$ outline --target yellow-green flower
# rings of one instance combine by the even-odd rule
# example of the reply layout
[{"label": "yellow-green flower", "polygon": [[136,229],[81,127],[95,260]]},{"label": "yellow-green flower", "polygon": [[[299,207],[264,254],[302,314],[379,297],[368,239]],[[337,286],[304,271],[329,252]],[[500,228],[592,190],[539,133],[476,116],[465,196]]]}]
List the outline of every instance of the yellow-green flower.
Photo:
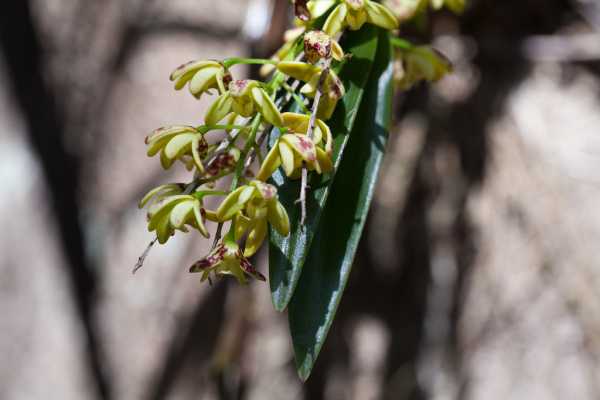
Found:
[{"label": "yellow-green flower", "polygon": [[283,166],[285,174],[292,179],[297,179],[300,175],[303,164],[310,170],[316,170],[318,174],[333,171],[333,164],[331,159],[332,147],[332,138],[330,129],[322,120],[316,119],[312,140],[306,136],[309,120],[308,116],[292,113],[283,113],[284,126],[292,133],[287,133],[281,136],[270,150],[263,162],[257,175],[257,180],[266,181],[279,166]]},{"label": "yellow-green flower", "polygon": [[267,235],[267,222],[282,235],[288,236],[290,228],[289,218],[286,211],[282,204],[278,201],[276,188],[272,185],[255,180],[248,185],[244,185],[233,191],[226,197],[216,211],[216,219],[221,222],[235,219],[235,240],[239,240],[247,233],[244,256],[248,257],[256,253]]},{"label": "yellow-green flower", "polygon": [[275,126],[281,126],[282,122],[280,113],[268,93],[260,86],[259,82],[252,80],[235,80],[229,83],[229,90],[220,95],[211,106],[207,112],[205,119],[206,124],[212,125],[216,124],[232,112],[236,114],[247,118],[253,116],[259,111],[265,120],[269,123]]},{"label": "yellow-green flower", "polygon": [[180,66],[173,71],[170,76],[170,80],[175,82],[175,89],[180,91],[189,81],[189,92],[197,98],[200,98],[203,93],[208,92],[212,89],[218,89],[221,93],[225,91],[225,87],[232,79],[231,75],[227,69],[219,62],[211,60],[203,60],[201,61],[192,61]]},{"label": "yellow-green flower", "polygon": [[328,59],[331,57],[340,62],[344,56],[343,50],[339,44],[323,31],[313,30],[306,33],[304,37],[304,49],[306,58],[308,62],[313,64],[322,59]]},{"label": "yellow-green flower", "polygon": [[203,209],[201,201],[193,195],[183,194],[183,184],[170,184],[160,186],[148,192],[140,202],[138,207],[142,208],[148,203],[150,203],[148,210],[148,230],[151,232],[155,230],[159,243],[164,244],[174,233],[176,229],[184,232],[188,232],[186,225],[195,228],[205,237],[210,237],[204,223],[206,211]]},{"label": "yellow-green flower", "polygon": [[416,83],[422,80],[433,82],[437,81],[452,70],[452,65],[448,59],[441,53],[432,47],[426,46],[414,46],[409,49],[401,50],[399,54],[399,59],[395,64],[394,79],[398,88],[403,89],[408,89]]},{"label": "yellow-green flower", "polygon": [[217,276],[225,276],[230,275],[235,277],[239,283],[243,284],[247,283],[246,275],[262,281],[267,280],[261,273],[256,270],[244,255],[236,242],[226,239],[217,245],[216,247],[209,255],[193,264],[190,268],[190,272],[195,273],[202,272],[201,282],[209,279],[211,273]]},{"label": "yellow-green flower", "polygon": [[324,25],[323,30],[332,37],[347,27],[352,30],[358,30],[367,22],[388,30],[398,29],[398,21],[394,15],[389,9],[382,5],[370,0],[341,0],[341,2],[331,13],[328,17]]},{"label": "yellow-green flower", "polygon": [[[317,91],[322,70],[322,66],[296,61],[283,61],[277,64],[277,69],[285,74],[301,81],[306,82],[299,92],[309,97],[314,97]],[[318,118],[325,120],[329,119],[334,111],[338,101],[344,96],[345,92],[343,84],[335,72],[330,69],[325,80],[323,87],[323,91],[317,113]]]},{"label": "yellow-green flower", "polygon": [[161,151],[160,158],[161,164],[165,170],[170,168],[175,161],[179,159],[185,164],[189,165],[190,158],[201,173],[205,171],[201,160],[206,156],[208,148],[208,144],[205,138],[194,127],[188,126],[171,126],[157,129],[144,140],[148,146],[147,154],[151,157]]},{"label": "yellow-green flower", "polygon": [[[322,120],[317,118],[315,121],[315,125],[313,129],[313,142],[324,150],[327,155],[332,156],[333,140],[331,131],[328,125]],[[310,116],[305,114],[286,112],[282,114],[283,122],[283,127],[287,129],[288,132],[292,133],[305,134],[307,133],[310,120]]]}]

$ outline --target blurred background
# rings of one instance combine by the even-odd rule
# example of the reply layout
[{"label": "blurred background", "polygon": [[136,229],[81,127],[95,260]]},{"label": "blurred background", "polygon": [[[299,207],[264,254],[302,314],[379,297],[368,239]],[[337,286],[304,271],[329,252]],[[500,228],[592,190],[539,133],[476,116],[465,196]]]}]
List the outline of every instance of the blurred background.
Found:
[{"label": "blurred background", "polygon": [[[295,373],[286,316],[272,310],[268,285],[258,282],[240,288],[232,279],[209,287],[187,272],[187,266],[206,253],[207,244],[196,234],[179,235],[151,252],[143,269],[133,276],[131,269],[151,238],[145,227],[145,214],[135,206],[142,193],[158,183],[188,178],[182,169],[166,172],[145,155],[144,137],[154,128],[171,124],[199,124],[209,99],[198,102],[185,91],[175,93],[167,75],[183,61],[241,55],[268,56],[280,43],[281,34],[290,20],[289,2],[281,0],[105,0],[25,0],[6,3],[0,12],[0,220],[2,231],[0,245],[0,399],[354,399],[600,399],[600,275],[597,258],[600,223],[600,0],[471,0],[463,17],[441,11],[419,28],[407,27],[406,34],[418,43],[431,41],[455,63],[455,73],[434,85],[423,85],[398,96],[393,130],[377,192],[348,287],[332,329],[310,379],[302,386]],[[256,74],[237,66],[236,76]],[[266,272],[264,253],[255,262]]]}]

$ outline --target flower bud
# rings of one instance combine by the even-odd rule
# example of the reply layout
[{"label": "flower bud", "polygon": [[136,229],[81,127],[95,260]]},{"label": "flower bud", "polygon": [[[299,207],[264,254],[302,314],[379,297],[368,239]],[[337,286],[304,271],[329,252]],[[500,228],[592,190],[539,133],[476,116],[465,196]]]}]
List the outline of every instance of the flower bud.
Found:
[{"label": "flower bud", "polygon": [[323,32],[318,30],[306,32],[304,39],[304,49],[306,58],[309,63],[313,64],[322,59],[327,59],[331,57],[332,47],[331,38]]}]

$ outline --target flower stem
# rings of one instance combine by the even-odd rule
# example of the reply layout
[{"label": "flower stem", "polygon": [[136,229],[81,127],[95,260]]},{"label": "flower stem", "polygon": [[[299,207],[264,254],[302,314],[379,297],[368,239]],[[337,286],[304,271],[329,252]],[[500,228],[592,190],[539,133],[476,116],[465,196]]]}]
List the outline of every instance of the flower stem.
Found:
[{"label": "flower stem", "polygon": [[258,65],[271,64],[276,65],[277,61],[269,59],[251,58],[246,58],[234,57],[223,60],[223,64],[227,69],[234,65],[241,64],[249,65],[250,64]]},{"label": "flower stem", "polygon": [[[325,61],[319,80],[316,93],[313,101],[311,114],[306,134],[306,135],[311,141],[313,138],[314,128],[316,121],[317,114],[320,101],[324,84],[328,76],[331,64],[331,57]],[[306,218],[306,195],[308,175],[308,171],[305,164],[303,164],[301,178],[301,188],[299,200],[301,209],[300,227],[304,225]]]}]

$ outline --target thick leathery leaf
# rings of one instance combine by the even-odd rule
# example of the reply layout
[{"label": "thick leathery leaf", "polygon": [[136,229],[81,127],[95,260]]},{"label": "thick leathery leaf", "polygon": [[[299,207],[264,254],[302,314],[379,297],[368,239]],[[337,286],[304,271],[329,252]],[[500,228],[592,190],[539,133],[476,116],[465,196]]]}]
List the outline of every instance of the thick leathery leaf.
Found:
[{"label": "thick leathery leaf", "polygon": [[325,207],[298,284],[288,308],[289,321],[298,372],[303,381],[307,379],[330,328],[347,281],[371,202],[391,124],[392,82],[392,65],[390,61],[391,50],[387,31],[381,31],[376,59],[357,120],[352,131],[348,145],[335,177],[330,196]]},{"label": "thick leathery leaf", "polygon": [[[333,173],[321,175],[311,172],[306,202],[307,214],[305,226],[300,226],[300,207],[296,201],[299,197],[300,189],[300,180],[288,180],[282,170],[278,169],[272,176],[273,183],[278,187],[279,199],[288,212],[292,224],[290,235],[282,238],[274,229],[270,230],[269,272],[273,304],[277,310],[282,311],[287,307],[299,278],[309,248],[316,229],[333,180]],[[348,33],[343,42],[344,48],[353,56],[343,67],[339,75],[346,89],[346,94],[338,104],[336,111],[330,120],[326,121],[330,128],[334,137],[333,152],[334,166],[338,166],[344,151],[358,111],[377,48],[377,30],[369,25],[359,31]],[[271,147],[278,136],[273,134],[270,141]]]}]

